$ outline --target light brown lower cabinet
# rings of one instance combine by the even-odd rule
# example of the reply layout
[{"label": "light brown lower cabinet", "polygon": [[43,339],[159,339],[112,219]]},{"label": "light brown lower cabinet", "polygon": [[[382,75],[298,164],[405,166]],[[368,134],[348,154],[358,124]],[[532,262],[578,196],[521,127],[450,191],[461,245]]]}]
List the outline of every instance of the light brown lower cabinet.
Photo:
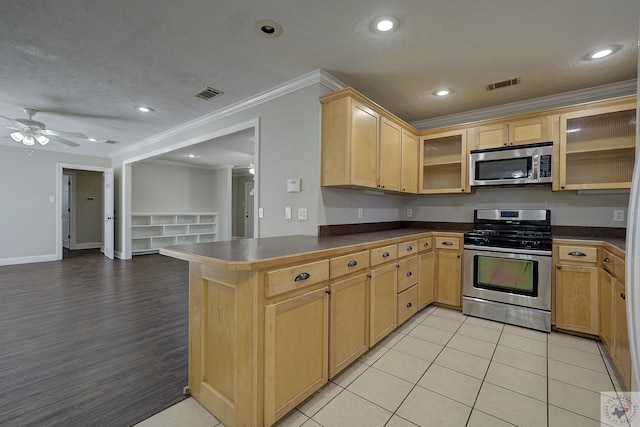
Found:
[{"label": "light brown lower cabinet", "polygon": [[422,309],[434,301],[435,262],[435,251],[424,252],[419,254],[418,294],[418,309]]},{"label": "light brown lower cabinet", "polygon": [[264,419],[266,425],[271,425],[318,389],[328,380],[328,359],[329,295],[325,287],[303,295],[265,306],[265,316],[264,391]]},{"label": "light brown lower cabinet", "polygon": [[337,281],[330,284],[329,313],[329,379],[334,376],[367,351],[369,347],[369,309],[368,276],[365,272],[354,277]]},{"label": "light brown lower cabinet", "polygon": [[613,313],[613,297],[615,290],[614,280],[612,276],[603,269],[599,269],[598,285],[599,309],[599,335],[604,344],[610,349],[613,349],[614,320]]},{"label": "light brown lower cabinet", "polygon": [[370,288],[369,292],[370,298],[370,333],[369,346],[372,347],[396,328],[397,314],[397,273],[398,265],[394,262],[375,268],[370,271]]},{"label": "light brown lower cabinet", "polygon": [[435,300],[436,302],[456,307],[461,307],[461,256],[458,252],[436,251],[436,269],[437,273]]},{"label": "light brown lower cabinet", "polygon": [[628,335],[625,286],[617,280],[613,278],[613,306],[614,316],[613,359],[623,379],[627,390],[631,390],[631,360],[629,340]]},{"label": "light brown lower cabinet", "polygon": [[598,268],[594,266],[584,266],[561,264],[556,266],[555,274],[556,298],[555,306],[556,310],[555,320],[557,328],[588,334],[597,335],[599,331],[598,322]]}]

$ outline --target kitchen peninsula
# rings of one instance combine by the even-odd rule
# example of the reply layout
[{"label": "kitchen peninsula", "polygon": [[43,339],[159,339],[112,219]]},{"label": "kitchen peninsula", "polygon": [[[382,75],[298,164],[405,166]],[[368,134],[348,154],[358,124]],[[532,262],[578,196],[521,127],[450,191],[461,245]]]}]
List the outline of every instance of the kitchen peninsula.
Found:
[{"label": "kitchen peninsula", "polygon": [[285,415],[424,306],[436,301],[448,307],[460,308],[462,233],[408,228],[402,229],[328,237],[298,236],[261,238],[176,246],[159,249],[161,254],[189,261],[189,393],[227,426],[270,426]]}]

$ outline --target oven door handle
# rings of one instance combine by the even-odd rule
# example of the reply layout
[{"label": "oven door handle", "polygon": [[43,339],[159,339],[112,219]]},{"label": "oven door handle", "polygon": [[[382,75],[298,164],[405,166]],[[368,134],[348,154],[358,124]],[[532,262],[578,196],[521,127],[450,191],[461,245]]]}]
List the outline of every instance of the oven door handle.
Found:
[{"label": "oven door handle", "polygon": [[497,247],[491,247],[472,245],[464,245],[464,250],[471,250],[487,252],[493,252],[515,254],[538,255],[543,256],[547,256],[552,257],[552,251],[525,249],[501,248]]}]

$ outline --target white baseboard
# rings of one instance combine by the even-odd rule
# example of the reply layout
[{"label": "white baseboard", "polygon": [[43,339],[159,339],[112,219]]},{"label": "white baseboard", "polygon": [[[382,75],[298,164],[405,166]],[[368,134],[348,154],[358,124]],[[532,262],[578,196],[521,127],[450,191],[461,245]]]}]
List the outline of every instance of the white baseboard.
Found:
[{"label": "white baseboard", "polygon": [[57,259],[56,254],[49,254],[51,255],[29,256],[25,257],[7,258],[0,258],[0,266],[12,265],[34,263],[41,262],[56,261]]}]

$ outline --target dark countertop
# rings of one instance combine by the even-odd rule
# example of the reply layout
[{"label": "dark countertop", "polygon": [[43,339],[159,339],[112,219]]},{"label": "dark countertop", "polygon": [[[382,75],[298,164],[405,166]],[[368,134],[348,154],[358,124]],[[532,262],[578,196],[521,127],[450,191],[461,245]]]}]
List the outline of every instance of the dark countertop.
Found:
[{"label": "dark countertop", "polygon": [[602,237],[589,237],[585,236],[565,235],[554,235],[553,237],[554,241],[559,239],[576,240],[582,240],[592,242],[603,242],[608,243],[615,247],[624,251],[626,246],[626,238]]},{"label": "dark countertop", "polygon": [[301,261],[312,258],[322,251],[338,250],[345,253],[366,248],[373,242],[378,242],[382,245],[396,243],[412,236],[435,231],[439,234],[445,234],[449,231],[415,228],[404,228],[383,231],[324,237],[308,236],[300,235],[224,241],[208,243],[177,245],[159,249],[161,254],[184,260],[219,266],[232,270],[242,270],[277,265],[285,263]]}]

